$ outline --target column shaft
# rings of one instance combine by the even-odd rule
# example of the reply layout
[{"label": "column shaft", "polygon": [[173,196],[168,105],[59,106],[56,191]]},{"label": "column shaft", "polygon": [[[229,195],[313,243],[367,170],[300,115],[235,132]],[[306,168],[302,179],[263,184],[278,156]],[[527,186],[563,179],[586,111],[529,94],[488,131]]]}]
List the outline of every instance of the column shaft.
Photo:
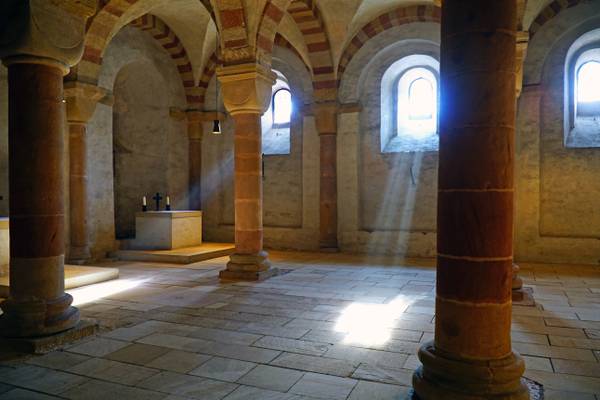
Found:
[{"label": "column shaft", "polygon": [[70,186],[70,252],[69,257],[73,262],[84,261],[90,258],[88,239],[87,206],[87,185],[88,181],[87,172],[87,146],[86,127],[85,123],[75,122],[69,122],[69,144]]},{"label": "column shaft", "polygon": [[337,153],[337,135],[333,133],[320,134],[320,247],[323,249],[337,249],[338,245],[337,238]]},{"label": "column shaft", "polygon": [[415,373],[415,390],[422,399],[469,399],[473,398],[524,399],[529,395],[520,381],[524,368],[523,361],[511,351],[511,296],[513,239],[515,94],[516,0],[444,0],[442,14],[441,77],[442,108],[440,118],[440,139],[438,199],[438,255],[435,342],[424,346],[419,355],[424,367]]},{"label": "column shaft", "polygon": [[47,64],[7,63],[9,88],[9,134],[10,236],[10,296],[1,306],[4,313],[0,318],[0,329],[3,336],[25,337],[46,335],[72,328],[79,320],[79,310],[69,306],[73,298],[64,292],[64,196],[63,71],[57,66]]}]

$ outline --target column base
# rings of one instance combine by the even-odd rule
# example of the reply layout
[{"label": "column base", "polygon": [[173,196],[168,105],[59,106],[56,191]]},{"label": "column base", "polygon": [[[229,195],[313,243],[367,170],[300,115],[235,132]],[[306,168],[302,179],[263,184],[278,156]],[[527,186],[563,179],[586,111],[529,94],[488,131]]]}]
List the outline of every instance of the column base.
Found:
[{"label": "column base", "polygon": [[257,254],[234,254],[230,256],[230,259],[225,270],[220,271],[219,276],[221,280],[233,280],[258,281],[267,279],[278,274],[278,269],[272,267],[270,262],[268,259],[268,252],[262,251]]},{"label": "column base", "polygon": [[16,301],[10,298],[1,303],[0,307],[4,313],[0,317],[0,336],[7,338],[27,338],[47,336],[68,330],[76,326],[80,320],[80,314],[77,308],[70,306],[73,300],[70,294],[65,294],[57,299],[49,301],[38,300],[22,301]]},{"label": "column base", "polygon": [[66,345],[97,333],[99,328],[98,322],[92,320],[81,320],[72,328],[62,332],[47,336],[28,338],[0,338],[0,348],[4,347],[10,351],[31,354],[44,354],[53,351]]},{"label": "column base", "polygon": [[514,353],[504,359],[487,361],[456,359],[450,357],[435,349],[433,341],[422,346],[419,352],[419,358],[423,365],[416,370],[413,376],[413,386],[416,394],[420,400],[526,400],[530,399],[529,391],[525,383],[521,378],[525,368],[524,362],[518,354]]},{"label": "column base", "polygon": [[83,265],[91,259],[91,254],[88,246],[71,246],[69,250],[69,258],[68,263],[75,265]]},{"label": "column base", "polygon": [[320,252],[327,253],[339,253],[340,251],[338,247],[336,246],[321,245],[319,249]]},{"label": "column base", "polygon": [[522,289],[523,285],[523,281],[522,280],[518,275],[520,268],[517,264],[513,264],[512,269],[512,290],[517,290]]}]

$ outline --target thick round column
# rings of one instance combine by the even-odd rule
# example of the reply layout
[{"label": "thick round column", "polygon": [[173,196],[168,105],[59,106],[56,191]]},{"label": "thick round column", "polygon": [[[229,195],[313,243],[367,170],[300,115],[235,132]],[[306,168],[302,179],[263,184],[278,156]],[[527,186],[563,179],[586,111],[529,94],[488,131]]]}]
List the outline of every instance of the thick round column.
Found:
[{"label": "thick round column", "polygon": [[220,277],[224,279],[235,279],[256,280],[260,279],[265,275],[269,275],[270,264],[267,253],[263,249],[263,237],[262,198],[263,194],[262,181],[262,147],[261,116],[257,113],[243,113],[234,115],[235,127],[234,158],[235,170],[234,174],[235,186],[235,241],[236,249],[229,262],[226,270],[220,272]]},{"label": "thick round column", "polygon": [[86,127],[85,123],[75,122],[69,122],[69,144],[70,186],[70,251],[69,257],[72,262],[83,262],[90,258],[90,254],[88,242],[87,205],[87,148]]},{"label": "thick round column", "polygon": [[76,325],[79,320],[79,311],[70,305],[73,298],[64,292],[64,197],[63,74],[66,67],[45,59],[38,61],[25,58],[3,60],[8,66],[9,98],[9,145],[10,241],[10,296],[1,306],[4,313],[0,318],[0,335],[12,337],[29,337],[46,335],[66,330]]},{"label": "thick round column", "polygon": [[202,168],[202,146],[203,128],[201,120],[188,120],[188,130],[189,174],[189,206],[191,210],[202,210],[201,192]]},{"label": "thick round column", "polygon": [[235,253],[231,256],[226,269],[220,272],[220,278],[227,280],[261,280],[277,274],[278,270],[271,267],[267,254],[263,249],[263,235],[262,142],[261,116],[266,110],[270,102],[272,85],[275,81],[275,73],[258,64],[241,64],[217,68],[217,73],[220,81],[225,106],[234,119],[235,127],[234,155],[235,205]]},{"label": "thick round column", "polygon": [[513,188],[515,105],[516,0],[444,0],[442,14],[441,75],[441,95],[438,214],[438,255],[435,342],[422,346],[419,356],[424,366],[416,371],[413,381],[416,392],[422,400],[491,398],[498,399],[528,399],[529,395],[520,378],[524,370],[523,360],[512,352],[510,339],[513,233]]}]

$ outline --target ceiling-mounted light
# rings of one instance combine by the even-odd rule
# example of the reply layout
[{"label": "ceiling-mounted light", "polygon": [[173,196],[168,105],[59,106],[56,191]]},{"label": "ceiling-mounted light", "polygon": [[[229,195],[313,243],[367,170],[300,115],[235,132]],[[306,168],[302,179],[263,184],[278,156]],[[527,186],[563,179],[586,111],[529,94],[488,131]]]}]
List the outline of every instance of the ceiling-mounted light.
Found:
[{"label": "ceiling-mounted light", "polygon": [[216,118],[213,122],[213,127],[212,134],[217,135],[221,135],[222,133],[220,125],[220,121],[217,119]]}]

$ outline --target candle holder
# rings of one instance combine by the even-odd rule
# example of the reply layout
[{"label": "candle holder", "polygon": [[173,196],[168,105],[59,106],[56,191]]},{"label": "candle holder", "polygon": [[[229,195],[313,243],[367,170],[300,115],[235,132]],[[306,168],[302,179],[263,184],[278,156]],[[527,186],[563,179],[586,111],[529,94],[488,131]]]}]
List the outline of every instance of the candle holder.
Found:
[{"label": "candle holder", "polygon": [[147,212],[147,205],[143,205],[142,207],[142,211],[145,212]]},{"label": "candle holder", "polygon": [[166,211],[171,211],[171,207],[170,204],[167,204],[165,208]]}]

